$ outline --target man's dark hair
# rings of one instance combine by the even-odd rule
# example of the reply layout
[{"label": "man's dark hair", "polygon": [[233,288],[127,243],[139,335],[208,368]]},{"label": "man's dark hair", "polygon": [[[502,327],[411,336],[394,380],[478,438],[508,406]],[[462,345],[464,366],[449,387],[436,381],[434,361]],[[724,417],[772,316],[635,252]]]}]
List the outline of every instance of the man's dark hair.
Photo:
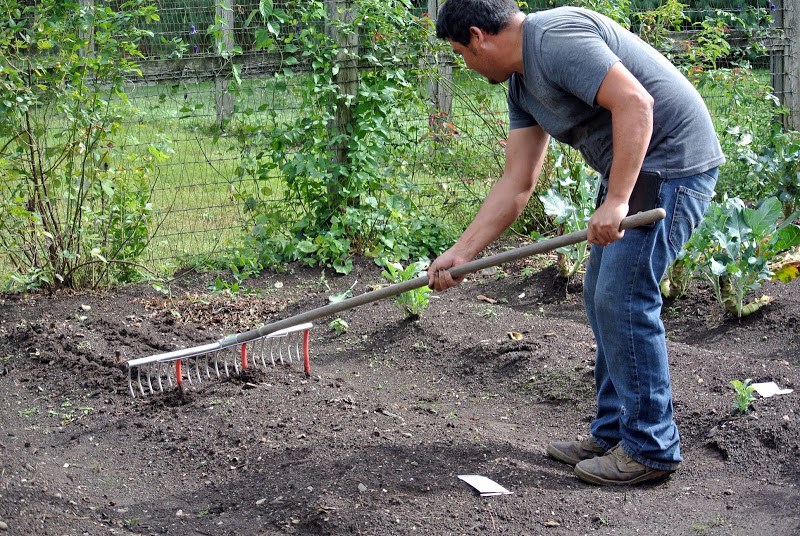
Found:
[{"label": "man's dark hair", "polygon": [[501,31],[520,10],[518,6],[514,0],[446,0],[439,10],[436,23],[437,38],[451,40],[466,46],[470,40],[470,27],[475,26],[487,33],[495,35]]}]

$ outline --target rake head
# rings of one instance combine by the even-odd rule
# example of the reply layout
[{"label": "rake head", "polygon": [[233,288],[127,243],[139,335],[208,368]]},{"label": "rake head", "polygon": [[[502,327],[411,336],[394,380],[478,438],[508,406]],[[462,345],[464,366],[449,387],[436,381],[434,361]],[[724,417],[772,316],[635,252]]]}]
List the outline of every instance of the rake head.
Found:
[{"label": "rake head", "polygon": [[127,361],[129,391],[134,398],[140,393],[142,397],[177,387],[183,388],[185,379],[189,384],[199,384],[206,380],[234,374],[238,375],[252,365],[267,368],[267,365],[292,364],[295,359],[301,361],[301,350],[305,375],[310,377],[309,345],[309,333],[312,323],[305,323],[274,332],[241,344],[233,343],[228,339],[205,345]]}]

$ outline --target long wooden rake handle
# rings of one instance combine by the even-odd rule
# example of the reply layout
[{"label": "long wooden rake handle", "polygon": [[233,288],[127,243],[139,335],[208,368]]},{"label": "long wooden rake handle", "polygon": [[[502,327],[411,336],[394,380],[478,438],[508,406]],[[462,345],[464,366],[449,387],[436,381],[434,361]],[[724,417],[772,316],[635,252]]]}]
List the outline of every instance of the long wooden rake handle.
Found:
[{"label": "long wooden rake handle", "polygon": [[[203,354],[246,343],[296,325],[306,323],[369,303],[404,293],[428,285],[428,277],[424,275],[413,279],[398,283],[304,312],[263,326],[249,331],[225,337],[218,342],[159,355],[159,360],[167,360]],[[458,277],[499,265],[581,242],[587,240],[587,230],[584,229],[489,256],[477,259],[454,267],[449,270],[453,277]],[[619,226],[621,231],[653,223],[665,218],[666,214],[664,209],[658,208],[626,217]],[[140,362],[151,360],[156,356],[129,361],[129,366],[135,366]]]}]

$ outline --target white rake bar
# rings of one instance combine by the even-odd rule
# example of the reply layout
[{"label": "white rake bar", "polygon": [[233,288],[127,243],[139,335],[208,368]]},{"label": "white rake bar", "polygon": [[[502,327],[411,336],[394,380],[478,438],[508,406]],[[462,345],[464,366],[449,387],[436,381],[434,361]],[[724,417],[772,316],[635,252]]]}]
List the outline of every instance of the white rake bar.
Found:
[{"label": "white rake bar", "polygon": [[305,323],[273,332],[241,344],[229,338],[205,345],[134,359],[127,362],[129,391],[134,398],[138,389],[142,396],[182,385],[184,379],[193,384],[213,377],[230,376],[231,372],[238,374],[249,367],[247,345],[250,341],[252,361],[257,365],[267,368],[267,360],[273,367],[277,362],[293,364],[293,359],[301,360],[301,350],[305,375],[310,376],[309,343],[309,330],[314,326],[310,323]]}]

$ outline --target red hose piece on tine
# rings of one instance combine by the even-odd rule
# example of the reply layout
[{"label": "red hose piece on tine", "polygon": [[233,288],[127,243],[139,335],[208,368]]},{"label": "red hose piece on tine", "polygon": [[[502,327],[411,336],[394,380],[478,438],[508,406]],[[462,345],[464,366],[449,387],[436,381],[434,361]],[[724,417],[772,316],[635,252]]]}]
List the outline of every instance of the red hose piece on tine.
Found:
[{"label": "red hose piece on tine", "polygon": [[182,360],[179,359],[175,361],[175,365],[176,379],[178,387],[180,387],[182,383]]},{"label": "red hose piece on tine", "polygon": [[241,345],[241,365],[243,370],[247,369],[248,365],[247,356],[247,344],[245,343]]},{"label": "red hose piece on tine", "polygon": [[310,361],[309,354],[309,329],[306,329],[303,334],[303,341],[304,363],[304,369],[306,377],[310,377],[311,373]]}]

